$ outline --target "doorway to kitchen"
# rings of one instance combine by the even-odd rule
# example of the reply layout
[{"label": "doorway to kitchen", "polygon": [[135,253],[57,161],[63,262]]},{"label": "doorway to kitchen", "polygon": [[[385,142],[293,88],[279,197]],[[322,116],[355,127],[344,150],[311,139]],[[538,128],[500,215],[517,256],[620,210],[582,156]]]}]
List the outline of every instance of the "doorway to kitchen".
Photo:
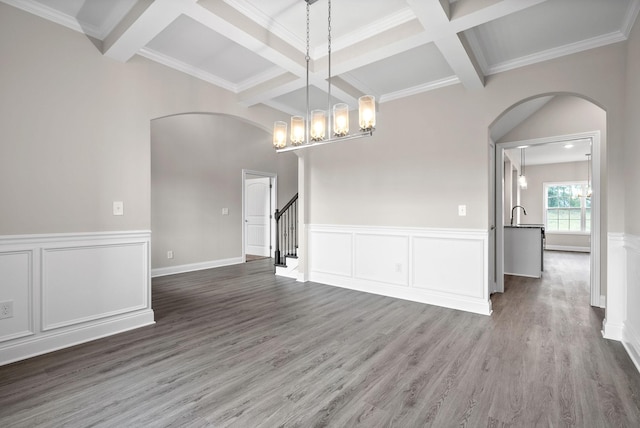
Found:
[{"label": "doorway to kitchen", "polygon": [[[601,139],[599,131],[581,133],[527,140],[497,143],[495,156],[496,196],[495,200],[496,224],[496,292],[504,292],[504,274],[510,274],[512,252],[509,248],[513,228],[517,228],[520,236],[522,229],[535,229],[534,236],[541,227],[543,234],[543,244],[541,251],[548,249],[563,251],[589,251],[590,285],[590,305],[600,307],[604,306],[600,288],[600,187]],[[528,182],[523,190],[521,177],[525,177]],[[549,243],[549,232],[555,241]],[[518,236],[516,245],[523,244]],[[522,276],[535,276],[524,272]],[[578,245],[561,245],[570,242]],[[536,253],[529,257],[539,257]],[[525,157],[518,155],[528,153]],[[528,163],[523,165],[528,157]]]}]

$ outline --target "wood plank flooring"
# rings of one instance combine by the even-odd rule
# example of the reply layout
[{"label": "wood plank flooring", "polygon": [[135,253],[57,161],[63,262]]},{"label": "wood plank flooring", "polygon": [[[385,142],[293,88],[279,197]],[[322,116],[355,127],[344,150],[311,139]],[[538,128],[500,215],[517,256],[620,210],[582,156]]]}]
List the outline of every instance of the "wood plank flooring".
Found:
[{"label": "wood plank flooring", "polygon": [[0,427],[426,427],[531,427],[535,426],[640,427],[640,377],[621,344],[601,338],[602,310],[589,307],[588,255],[547,252],[543,280],[507,277],[505,294],[493,296],[494,316],[488,317],[311,283],[305,284],[273,276],[270,260],[153,279],[153,299],[157,324],[0,368]]}]

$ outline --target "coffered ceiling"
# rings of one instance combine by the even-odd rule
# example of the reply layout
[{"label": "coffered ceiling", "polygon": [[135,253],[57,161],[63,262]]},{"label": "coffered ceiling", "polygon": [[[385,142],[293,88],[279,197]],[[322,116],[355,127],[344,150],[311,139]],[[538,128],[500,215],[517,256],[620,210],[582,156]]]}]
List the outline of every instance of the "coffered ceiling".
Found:
[{"label": "coffered ceiling", "polygon": [[[482,89],[489,75],[604,45],[626,40],[640,9],[639,0],[332,0],[332,93],[335,98],[355,106],[357,97],[364,93],[374,94],[380,103],[449,85],[462,85],[469,91]],[[289,114],[300,113],[305,109],[305,7],[305,0],[0,0],[6,3],[78,31],[102,42],[104,56],[124,62],[139,55],[234,92],[242,105],[265,104]],[[327,0],[317,0],[310,6],[311,108],[327,108]]]}]

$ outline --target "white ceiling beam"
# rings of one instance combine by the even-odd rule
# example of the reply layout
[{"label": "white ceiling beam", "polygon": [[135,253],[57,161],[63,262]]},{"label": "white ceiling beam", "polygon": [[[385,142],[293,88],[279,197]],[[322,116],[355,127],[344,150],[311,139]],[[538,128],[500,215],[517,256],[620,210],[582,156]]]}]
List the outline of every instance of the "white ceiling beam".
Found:
[{"label": "white ceiling beam", "polygon": [[138,2],[126,16],[105,39],[103,47],[103,55],[120,61],[126,62],[143,48],[178,17],[182,14],[185,7],[197,0],[144,0]]},{"label": "white ceiling beam", "polygon": [[201,0],[184,11],[186,15],[240,45],[289,72],[300,76],[304,75],[306,69],[303,55],[293,46],[262,27],[221,0]]},{"label": "white ceiling beam", "polygon": [[481,72],[471,49],[462,37],[452,30],[449,19],[449,3],[445,0],[407,0],[424,28],[436,33],[433,40],[454,72],[459,78],[462,84],[468,89],[480,89],[484,87],[484,76]]}]

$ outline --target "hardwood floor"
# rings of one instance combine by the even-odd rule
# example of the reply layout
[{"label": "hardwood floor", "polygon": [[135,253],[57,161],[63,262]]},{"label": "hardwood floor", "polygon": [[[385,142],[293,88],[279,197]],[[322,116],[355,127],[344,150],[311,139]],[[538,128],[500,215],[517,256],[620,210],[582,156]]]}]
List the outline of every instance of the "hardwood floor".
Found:
[{"label": "hardwood floor", "polygon": [[303,284],[273,275],[270,260],[153,279],[153,299],[157,324],[0,368],[0,427],[201,427],[205,426],[262,427],[424,427],[483,426],[496,427],[565,426],[588,427],[640,427],[640,377],[621,344],[601,338],[602,310],[589,307],[588,255],[547,252],[543,280],[508,277],[505,294],[493,296],[494,315],[488,317],[311,283]]}]

